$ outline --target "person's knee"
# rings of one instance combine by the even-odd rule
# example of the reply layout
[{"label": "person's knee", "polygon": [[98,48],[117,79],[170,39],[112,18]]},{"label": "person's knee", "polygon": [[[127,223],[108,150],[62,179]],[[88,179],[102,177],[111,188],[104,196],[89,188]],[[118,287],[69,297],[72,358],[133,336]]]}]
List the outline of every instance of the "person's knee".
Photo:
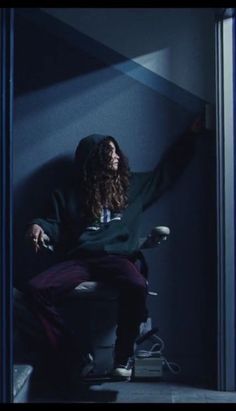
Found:
[{"label": "person's knee", "polygon": [[137,277],[138,278],[133,278],[129,279],[127,286],[133,294],[144,295],[146,294],[147,290],[147,284],[146,279]]},{"label": "person's knee", "polygon": [[145,292],[147,288],[147,282],[145,278],[141,273],[137,271],[136,267],[131,266],[132,263],[131,263],[127,261],[124,267],[123,267],[125,272],[127,273],[126,277],[127,283],[128,286],[140,292]]},{"label": "person's knee", "polygon": [[45,289],[45,287],[39,282],[34,278],[28,282],[28,283],[26,287],[26,292],[28,295],[32,295],[42,293]]}]

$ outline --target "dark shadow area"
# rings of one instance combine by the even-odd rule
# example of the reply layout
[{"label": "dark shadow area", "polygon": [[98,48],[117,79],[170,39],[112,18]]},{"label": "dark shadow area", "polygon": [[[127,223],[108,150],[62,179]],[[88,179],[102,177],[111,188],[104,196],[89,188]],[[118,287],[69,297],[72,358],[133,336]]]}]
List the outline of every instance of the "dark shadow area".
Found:
[{"label": "dark shadow area", "polygon": [[[111,390],[102,389],[102,383],[115,382],[108,376],[103,376],[100,378],[89,378],[85,379],[80,377],[78,371],[78,378],[71,380],[65,370],[65,365],[62,360],[64,359],[55,361],[49,353],[46,344],[44,348],[42,341],[40,345],[38,342],[38,349],[35,345],[35,354],[37,349],[37,356],[31,358],[31,361],[28,355],[26,359],[27,363],[33,365],[33,371],[30,382],[28,402],[45,402],[49,401],[56,402],[70,401],[83,402],[111,402],[116,401],[118,391],[110,389]],[[24,358],[21,354],[19,363],[23,364]],[[93,389],[93,386],[99,386],[99,389]],[[15,359],[15,364],[18,363],[16,354]],[[26,340],[29,346],[29,336]]]},{"label": "dark shadow area", "polygon": [[[15,51],[15,65],[18,66],[18,60],[27,62],[24,73],[16,71],[16,81],[15,94],[16,96],[39,89],[85,74],[129,60],[128,58],[79,31],[57,19],[38,9],[23,9],[16,9],[15,24]],[[44,58],[42,59],[39,52],[38,58],[30,59],[31,53],[35,56],[35,49],[41,48],[44,43]],[[30,76],[32,72],[35,73],[34,77]],[[95,58],[94,54],[94,50],[97,50]],[[19,47],[22,43],[25,47]],[[151,48],[149,52],[155,51]],[[47,76],[43,75],[47,71]],[[24,85],[23,89],[20,85]]]},{"label": "dark shadow area", "polygon": [[[78,56],[78,48],[70,44],[65,40],[56,36],[49,31],[45,30],[44,24],[38,25],[26,18],[17,11],[15,18],[15,68],[15,96],[31,92],[35,90],[42,89],[57,83],[65,81],[71,78],[80,76],[106,67],[105,64],[90,56],[82,50],[79,50],[79,59]],[[37,53],[34,51],[41,50],[44,44],[44,53],[42,58],[41,52]],[[17,67],[21,67],[23,61],[24,63],[24,70],[18,70]]]},{"label": "dark shadow area", "polygon": [[47,251],[37,254],[35,254],[30,246],[25,239],[25,235],[28,224],[32,218],[43,216],[52,191],[58,187],[65,186],[74,177],[74,167],[72,159],[68,156],[61,156],[39,168],[36,172],[32,173],[28,177],[15,191],[14,236],[14,287],[22,289],[26,280],[38,273],[56,261],[57,257],[56,255]]},{"label": "dark shadow area", "polygon": [[[49,377],[47,372],[47,379],[39,373],[33,375],[30,387],[29,402],[46,402],[50,401],[55,402],[61,402],[65,401],[72,402],[84,402],[97,403],[116,402],[118,390],[110,389],[102,389],[102,384],[105,382],[109,382],[109,379],[104,379],[93,381],[78,381],[73,386],[68,384],[68,381],[64,380],[61,370],[57,369],[57,374],[49,375]],[[94,384],[100,388],[98,389],[93,389]]]},{"label": "dark shadow area", "polygon": [[[49,347],[38,319],[32,315],[26,300],[16,295],[14,310],[15,318],[14,364],[29,364],[33,367],[33,371],[29,385],[29,397],[27,402],[45,402],[49,401],[56,402],[71,401],[82,402],[86,401],[91,402],[111,402],[116,401],[117,390],[96,388],[106,382],[113,381],[109,378],[108,371],[102,374],[101,367],[99,372],[99,345],[98,341],[102,329],[106,331],[106,323],[102,324],[104,316],[104,309],[109,311],[108,317],[116,305],[112,302],[108,305],[104,301],[82,298],[77,299],[74,306],[71,299],[63,302],[57,306],[67,325],[73,334],[69,347],[62,352],[60,356],[56,355]],[[81,352],[94,352],[95,364],[95,371],[96,378],[86,379],[80,376],[81,368]],[[110,347],[106,347],[105,369],[112,369],[112,363],[110,353]],[[99,330],[93,329],[96,323],[96,327],[101,322]],[[97,379],[98,374],[103,376]],[[115,313],[114,317],[109,320],[114,321]]]},{"label": "dark shadow area", "polygon": [[[117,74],[124,74],[132,77],[134,71],[139,71],[138,76],[134,78],[154,90],[165,96],[169,99],[175,101],[187,108],[194,107],[193,112],[198,111],[205,102],[193,94],[181,87],[169,81],[145,67],[132,60],[136,55],[129,58],[76,29],[39,9],[16,9],[15,38],[15,49],[21,51],[15,54],[16,68],[19,60],[25,62],[24,74],[20,73],[16,69],[16,82],[15,93],[16,97],[22,94],[47,87],[70,79],[101,70],[105,68],[112,67],[117,71]],[[168,46],[168,44],[159,44],[154,46],[147,42],[138,45],[139,49],[138,55],[155,52]],[[40,59],[40,52],[34,60],[30,58],[31,54],[35,55],[35,50],[42,48],[42,43],[44,46],[44,58]],[[18,45],[25,44],[22,51]],[[31,72],[36,73],[31,79]],[[23,88],[19,85],[25,84]],[[47,76],[43,75],[47,71]]]}]

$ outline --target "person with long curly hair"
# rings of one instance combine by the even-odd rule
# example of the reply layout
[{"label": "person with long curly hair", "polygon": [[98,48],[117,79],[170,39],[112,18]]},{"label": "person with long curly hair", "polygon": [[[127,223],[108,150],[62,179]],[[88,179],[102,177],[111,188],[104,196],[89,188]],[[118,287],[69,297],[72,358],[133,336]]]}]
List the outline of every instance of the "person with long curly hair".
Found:
[{"label": "person with long curly hair", "polygon": [[62,261],[31,279],[27,285],[28,295],[34,310],[42,324],[49,342],[54,351],[60,353],[67,340],[65,325],[56,308],[56,302],[66,295],[82,282],[90,280],[104,282],[119,289],[117,327],[114,354],[114,367],[111,375],[124,379],[130,378],[132,372],[135,342],[139,334],[140,324],[146,319],[147,313],[146,303],[147,289],[147,281],[135,263],[134,257],[139,249],[140,225],[142,214],[149,207],[168,189],[172,186],[185,168],[193,155],[196,131],[193,126],[166,152],[154,170],[147,172],[131,172],[126,158],[114,136],[95,134],[87,136],[79,142],[75,155],[75,180],[64,189],[58,189],[53,192],[50,210],[44,218],[37,218],[30,222],[27,234],[36,252],[42,249],[46,235],[56,249],[62,242],[65,246]]}]

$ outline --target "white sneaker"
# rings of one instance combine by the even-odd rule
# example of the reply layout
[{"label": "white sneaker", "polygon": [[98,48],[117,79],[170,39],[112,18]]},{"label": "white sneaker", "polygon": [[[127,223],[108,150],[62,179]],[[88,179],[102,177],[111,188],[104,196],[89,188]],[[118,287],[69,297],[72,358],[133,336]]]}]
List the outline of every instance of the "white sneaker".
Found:
[{"label": "white sneaker", "polygon": [[130,380],[131,378],[134,365],[134,359],[131,357],[130,356],[125,364],[115,363],[112,373],[112,377],[118,378],[121,379]]}]

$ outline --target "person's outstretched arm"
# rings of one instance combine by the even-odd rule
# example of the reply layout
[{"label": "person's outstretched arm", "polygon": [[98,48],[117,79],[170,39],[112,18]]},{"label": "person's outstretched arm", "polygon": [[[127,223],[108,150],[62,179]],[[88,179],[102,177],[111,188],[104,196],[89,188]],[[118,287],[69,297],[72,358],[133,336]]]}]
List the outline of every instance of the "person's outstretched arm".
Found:
[{"label": "person's outstretched arm", "polygon": [[143,210],[144,210],[155,202],[164,193],[173,186],[178,179],[182,174],[193,157],[195,152],[195,146],[196,142],[203,134],[206,131],[204,122],[200,116],[198,116],[189,128],[183,133],[181,137],[168,148],[157,165],[152,171],[144,173],[138,173],[140,181],[140,194],[142,198]]}]

